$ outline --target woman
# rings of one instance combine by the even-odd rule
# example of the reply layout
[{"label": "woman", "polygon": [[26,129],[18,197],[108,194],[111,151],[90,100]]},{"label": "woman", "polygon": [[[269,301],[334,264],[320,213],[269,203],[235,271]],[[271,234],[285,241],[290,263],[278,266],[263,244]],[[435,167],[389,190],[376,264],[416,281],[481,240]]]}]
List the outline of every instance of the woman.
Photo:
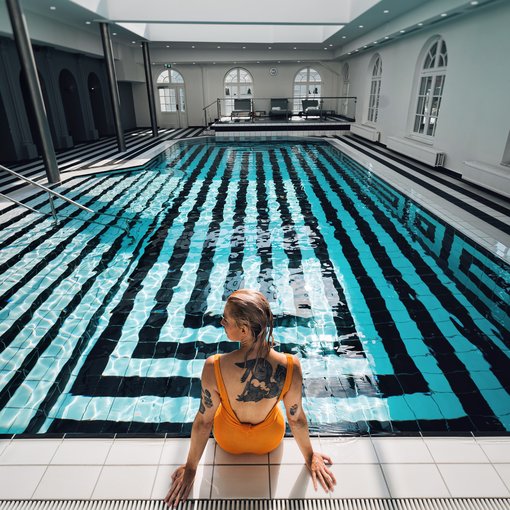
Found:
[{"label": "woman", "polygon": [[294,356],[277,352],[273,348],[273,316],[268,302],[260,292],[246,289],[234,292],[227,300],[221,322],[229,339],[240,343],[240,349],[227,354],[211,356],[206,360],[201,378],[202,388],[200,408],[193,423],[190,448],[186,464],[178,468],[172,475],[172,485],[164,501],[171,507],[187,499],[193,483],[197,467],[214,424],[214,436],[220,447],[233,454],[249,453],[264,454],[274,450],[280,443],[285,433],[285,423],[278,402],[283,399],[289,425],[311,473],[315,491],[319,482],[327,493],[336,483],[334,475],[326,466],[324,462],[333,463],[327,455],[313,451],[309,436],[307,420],[302,405],[302,374],[299,360]]}]

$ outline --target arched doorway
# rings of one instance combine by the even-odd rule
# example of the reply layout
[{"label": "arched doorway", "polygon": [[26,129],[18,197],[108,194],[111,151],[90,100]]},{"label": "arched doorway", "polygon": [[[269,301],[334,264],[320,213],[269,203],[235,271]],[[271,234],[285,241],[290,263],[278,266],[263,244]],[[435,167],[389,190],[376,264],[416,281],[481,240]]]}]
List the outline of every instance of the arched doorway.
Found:
[{"label": "arched doorway", "polygon": [[76,80],[69,70],[65,69],[61,71],[59,78],[59,86],[69,134],[72,136],[74,142],[86,141],[83,115]]},{"label": "arched doorway", "polygon": [[[33,143],[36,145],[39,154],[42,154],[42,145],[34,111],[31,101],[27,81],[23,69],[20,73],[20,86],[23,98],[26,113],[30,128]],[[38,72],[38,77],[40,85],[51,135],[54,145],[56,145],[57,139],[54,125],[52,121],[51,113],[49,107],[49,101],[46,88],[45,83],[41,75]]]},{"label": "arched doorway", "polygon": [[8,119],[3,100],[2,96],[0,94],[0,141],[1,139],[0,148],[0,164],[6,164],[17,160],[16,153],[12,137],[11,131],[9,128]]},{"label": "arched doorway", "polygon": [[88,77],[88,90],[93,116],[95,129],[97,130],[100,137],[108,135],[108,129],[106,117],[105,106],[100,80],[95,73],[91,72]]}]

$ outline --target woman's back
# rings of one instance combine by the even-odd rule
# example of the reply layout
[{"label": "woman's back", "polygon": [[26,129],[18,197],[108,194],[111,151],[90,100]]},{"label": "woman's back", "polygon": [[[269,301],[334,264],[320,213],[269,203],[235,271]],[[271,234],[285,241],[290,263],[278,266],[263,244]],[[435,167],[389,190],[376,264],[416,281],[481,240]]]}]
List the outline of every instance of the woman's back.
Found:
[{"label": "woman's back", "polygon": [[287,367],[288,361],[286,355],[271,349],[265,358],[250,357],[245,363],[243,352],[237,351],[222,355],[219,359],[221,374],[231,408],[241,423],[256,424],[263,422],[280,398],[287,374]]}]

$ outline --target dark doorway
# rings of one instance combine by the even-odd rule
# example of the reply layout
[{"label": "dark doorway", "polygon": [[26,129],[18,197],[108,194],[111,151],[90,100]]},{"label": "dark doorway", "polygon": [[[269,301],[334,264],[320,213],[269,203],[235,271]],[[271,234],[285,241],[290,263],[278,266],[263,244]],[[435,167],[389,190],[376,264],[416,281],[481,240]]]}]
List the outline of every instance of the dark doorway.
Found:
[{"label": "dark doorway", "polygon": [[100,137],[108,135],[108,131],[105,108],[101,84],[99,78],[95,73],[91,72],[88,77],[88,87],[89,95],[93,116],[95,129],[97,130]]},{"label": "dark doorway", "polygon": [[2,97],[0,96],[0,141],[1,139],[0,148],[0,163],[5,164],[16,161],[16,153],[12,137],[11,131],[9,127],[7,119],[7,115]]},{"label": "dark doorway", "polygon": [[[25,109],[30,128],[33,143],[36,145],[39,155],[42,155],[42,145],[39,131],[37,125],[34,109],[31,101],[27,81],[23,69],[20,73],[20,87],[22,92]],[[38,72],[38,77],[42,93],[45,108],[53,144],[56,145],[56,137],[55,130],[49,106],[49,101],[46,88],[45,83],[41,75]]]},{"label": "dark doorway", "polygon": [[81,104],[76,81],[74,77],[69,70],[65,69],[60,72],[59,81],[60,92],[64,109],[69,135],[72,136],[74,142],[81,142],[86,140],[85,129]]}]

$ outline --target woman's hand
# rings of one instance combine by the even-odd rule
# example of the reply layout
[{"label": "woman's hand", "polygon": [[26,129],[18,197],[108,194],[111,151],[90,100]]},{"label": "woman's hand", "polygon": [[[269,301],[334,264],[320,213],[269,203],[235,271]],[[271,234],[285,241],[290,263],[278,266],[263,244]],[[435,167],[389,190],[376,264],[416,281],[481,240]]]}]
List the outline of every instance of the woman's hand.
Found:
[{"label": "woman's hand", "polygon": [[318,482],[320,483],[326,492],[333,491],[333,488],[336,483],[336,480],[332,472],[326,466],[325,461],[332,466],[332,461],[330,457],[321,453],[314,452],[309,465],[308,466],[311,472],[314,489],[317,490],[318,486]]},{"label": "woman's hand", "polygon": [[196,469],[192,469],[188,468],[184,465],[183,465],[176,469],[171,478],[172,482],[171,486],[167,495],[164,499],[165,503],[170,507],[175,507],[182,501],[186,501],[192,487],[196,473]]}]

